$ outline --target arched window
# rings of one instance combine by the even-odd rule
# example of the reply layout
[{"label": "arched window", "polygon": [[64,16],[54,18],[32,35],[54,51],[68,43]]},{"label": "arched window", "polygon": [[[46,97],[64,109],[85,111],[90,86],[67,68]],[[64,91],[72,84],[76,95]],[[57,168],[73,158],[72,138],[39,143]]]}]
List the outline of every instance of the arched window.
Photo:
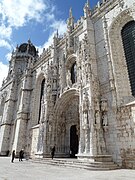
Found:
[{"label": "arched window", "polygon": [[122,38],[124,49],[126,60],[128,71],[130,83],[131,87],[132,95],[135,96],[135,21],[131,21],[127,23],[123,28],[121,32]]},{"label": "arched window", "polygon": [[45,83],[45,79],[43,79],[41,84],[41,88],[40,99],[39,112],[38,123],[40,123],[41,116],[42,108],[43,101],[44,97],[44,91]]},{"label": "arched window", "polygon": [[74,63],[71,68],[71,80],[73,85],[77,80],[77,76],[76,72],[77,74],[76,69],[76,63]]}]

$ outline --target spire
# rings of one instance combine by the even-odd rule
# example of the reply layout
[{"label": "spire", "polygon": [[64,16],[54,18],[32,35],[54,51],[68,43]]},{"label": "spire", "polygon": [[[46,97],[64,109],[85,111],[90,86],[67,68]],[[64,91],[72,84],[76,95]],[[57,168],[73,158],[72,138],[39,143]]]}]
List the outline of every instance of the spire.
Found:
[{"label": "spire", "polygon": [[70,8],[69,13],[69,17],[67,21],[67,27],[69,31],[72,31],[74,27],[74,18],[72,14],[72,8]]},{"label": "spire", "polygon": [[72,11],[72,7],[70,7],[69,14],[69,18],[73,18]]},{"label": "spire", "polygon": [[86,4],[85,2],[84,11],[84,17],[86,18],[90,16],[90,5],[89,0],[87,0]]},{"label": "spire", "polygon": [[58,29],[57,28],[56,36],[58,39],[59,35]]},{"label": "spire", "polygon": [[90,10],[90,5],[89,0],[87,0],[87,8],[88,6]]}]

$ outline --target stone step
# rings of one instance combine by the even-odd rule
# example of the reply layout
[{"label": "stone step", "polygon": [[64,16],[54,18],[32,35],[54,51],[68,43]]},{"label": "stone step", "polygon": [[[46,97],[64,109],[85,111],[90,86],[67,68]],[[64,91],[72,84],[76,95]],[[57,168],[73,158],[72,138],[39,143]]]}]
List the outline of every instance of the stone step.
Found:
[{"label": "stone step", "polygon": [[[71,161],[67,160],[53,160],[53,164],[54,163],[60,163],[73,164],[77,164],[82,165],[80,164],[84,165],[97,166],[110,166],[114,165],[114,162],[89,162],[77,161],[79,160],[74,161],[70,160]],[[44,161],[50,161],[48,159],[44,159]],[[52,163],[52,160],[50,160],[51,161]]]},{"label": "stone step", "polygon": [[114,163],[112,162],[85,162],[77,160],[78,159],[74,160],[70,159],[71,160],[63,159],[64,160],[60,159],[52,159],[54,160],[47,158],[37,158],[35,159],[31,159],[30,161],[32,162],[45,164],[50,165],[62,166],[67,167],[81,168],[91,170],[112,170],[120,168]]}]

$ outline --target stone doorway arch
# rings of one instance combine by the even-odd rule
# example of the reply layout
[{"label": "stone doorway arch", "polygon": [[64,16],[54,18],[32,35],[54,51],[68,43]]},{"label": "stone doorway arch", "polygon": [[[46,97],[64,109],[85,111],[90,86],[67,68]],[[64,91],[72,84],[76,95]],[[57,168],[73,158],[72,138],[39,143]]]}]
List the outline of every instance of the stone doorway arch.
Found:
[{"label": "stone doorway arch", "polygon": [[[75,89],[71,89],[63,93],[63,94],[59,99],[56,105],[56,107],[54,115],[55,120],[54,135],[54,143],[56,146],[56,156],[59,157],[70,157],[71,151],[71,140],[72,142],[75,142],[70,139],[75,137],[73,137],[73,134],[76,134],[76,139],[76,141],[78,136],[78,141],[74,147],[74,149],[76,148],[77,150],[73,151],[76,153],[77,153],[79,141],[80,127],[79,107],[79,94],[77,90]],[[76,132],[73,132],[71,135],[71,127],[76,127]]]}]

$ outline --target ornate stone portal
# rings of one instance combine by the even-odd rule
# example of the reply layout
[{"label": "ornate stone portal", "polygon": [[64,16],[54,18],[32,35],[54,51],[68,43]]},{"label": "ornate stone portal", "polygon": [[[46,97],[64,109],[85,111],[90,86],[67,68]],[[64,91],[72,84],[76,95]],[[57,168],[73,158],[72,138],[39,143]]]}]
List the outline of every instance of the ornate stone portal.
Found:
[{"label": "ornate stone portal", "polygon": [[75,153],[76,155],[78,152],[79,144],[78,146],[79,140],[80,129],[79,116],[79,95],[76,89],[71,89],[73,90],[69,90],[65,93],[62,96],[56,105],[56,108],[54,116],[55,120],[54,129],[55,136],[54,137],[54,142],[51,143],[53,144],[51,145],[56,144],[56,156],[59,157],[71,157],[69,156],[75,157]]}]

